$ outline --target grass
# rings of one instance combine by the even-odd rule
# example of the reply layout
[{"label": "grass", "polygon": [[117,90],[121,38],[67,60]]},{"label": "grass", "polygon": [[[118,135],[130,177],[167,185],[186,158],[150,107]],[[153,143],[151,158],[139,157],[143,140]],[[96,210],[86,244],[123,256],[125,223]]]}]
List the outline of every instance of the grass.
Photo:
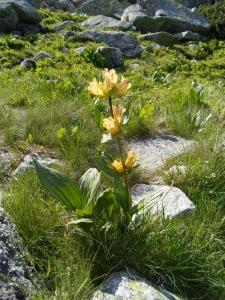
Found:
[{"label": "grass", "polygon": [[[122,101],[131,115],[125,132],[127,137],[141,137],[157,132],[170,133],[194,139],[199,143],[197,149],[166,162],[164,169],[160,171],[165,181],[180,188],[187,194],[197,207],[195,213],[172,220],[153,220],[148,214],[135,229],[121,230],[120,224],[115,220],[114,225],[107,233],[99,232],[97,239],[87,240],[69,227],[65,226],[70,216],[63,208],[42,191],[32,170],[15,180],[7,181],[1,173],[1,182],[5,184],[8,196],[4,206],[13,218],[27,250],[27,259],[32,262],[38,281],[38,295],[33,299],[88,299],[97,286],[113,271],[131,267],[153,282],[181,295],[189,299],[214,299],[221,300],[225,298],[225,239],[224,202],[225,192],[224,183],[225,157],[221,142],[224,138],[225,112],[225,66],[224,62],[225,42],[221,40],[211,40],[206,43],[199,42],[196,49],[190,50],[189,43],[167,48],[163,47],[157,48],[153,43],[144,42],[146,48],[140,59],[126,59],[124,68],[118,72],[130,80],[133,88]],[[75,48],[88,44],[64,40],[61,33],[52,33],[51,29],[57,24],[71,17],[65,13],[47,13],[43,10],[44,18],[43,23],[50,31],[44,35],[28,36],[23,40],[13,40],[12,36],[0,36],[0,127],[1,131],[0,146],[15,152],[20,156],[42,146],[45,152],[58,158],[64,163],[62,170],[76,180],[89,167],[95,166],[95,153],[104,150],[100,144],[101,130],[95,121],[105,115],[104,103],[99,103],[101,114],[97,116],[93,104],[93,100],[86,90],[88,84],[95,76],[99,77],[101,70],[75,53]],[[53,54],[54,58],[37,62],[37,70],[23,71],[18,65],[22,59],[32,56],[41,51],[46,51]],[[164,171],[174,165],[184,165],[188,166],[186,174],[164,175]],[[72,17],[76,23],[75,30],[80,31],[79,17]],[[139,70],[132,69],[131,64],[140,64]],[[61,53],[62,47],[68,47],[68,53]],[[32,134],[32,142],[27,142],[28,134]],[[57,134],[62,128],[64,133],[62,137]],[[203,85],[203,91],[198,90]]]}]

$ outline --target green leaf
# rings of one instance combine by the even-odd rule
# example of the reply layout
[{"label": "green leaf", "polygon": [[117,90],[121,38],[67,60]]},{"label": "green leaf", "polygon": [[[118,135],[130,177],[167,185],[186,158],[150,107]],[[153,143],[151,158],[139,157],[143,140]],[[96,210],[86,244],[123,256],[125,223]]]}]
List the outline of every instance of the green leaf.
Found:
[{"label": "green leaf", "polygon": [[36,160],[33,160],[34,165],[40,182],[42,185],[52,196],[54,198],[69,209],[73,209],[73,210],[81,208],[82,202],[82,197],[80,192],[77,186],[68,178],[64,175],[60,173],[55,170],[45,166],[40,163]]},{"label": "green leaf", "polygon": [[87,199],[87,203],[91,202],[94,198],[96,200],[97,197],[100,192],[100,180],[101,180],[100,176],[100,172],[95,168],[89,168],[81,178],[80,181],[80,190],[84,198]]},{"label": "green leaf", "polygon": [[82,218],[78,219],[75,219],[71,221],[68,223],[66,224],[69,225],[80,225],[82,223],[88,224],[89,223],[93,223],[93,221],[91,219],[87,218]]},{"label": "green leaf", "polygon": [[129,204],[130,200],[128,192],[121,178],[119,176],[114,178],[114,191],[116,198],[117,201],[120,205],[123,210],[127,212],[129,210],[130,206]]},{"label": "green leaf", "polygon": [[107,161],[100,155],[99,154],[96,158],[96,161],[98,168],[111,177],[113,177],[113,178],[118,176],[108,165]]}]

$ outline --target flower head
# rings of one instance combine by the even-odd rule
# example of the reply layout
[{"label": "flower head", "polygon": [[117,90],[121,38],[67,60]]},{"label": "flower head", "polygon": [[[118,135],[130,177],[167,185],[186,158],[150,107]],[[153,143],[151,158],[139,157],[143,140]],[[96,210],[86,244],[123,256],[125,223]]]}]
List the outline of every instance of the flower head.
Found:
[{"label": "flower head", "polygon": [[113,161],[112,166],[119,175],[120,175],[124,174],[125,170],[123,164],[121,160],[114,160],[114,163]]},{"label": "flower head", "polygon": [[124,109],[120,107],[113,107],[113,118],[112,116],[107,118],[103,119],[103,126],[111,135],[115,135],[119,133],[121,126],[123,122],[123,117]]},{"label": "flower head", "polygon": [[112,166],[116,172],[120,175],[123,175],[125,172],[125,170],[131,169],[134,165],[137,159],[135,152],[131,151],[128,154],[126,159],[124,163],[123,163],[121,159],[119,160],[114,160],[114,163],[113,161]]},{"label": "flower head", "polygon": [[137,159],[136,153],[132,151],[131,150],[128,154],[127,158],[125,162],[125,165],[127,169],[128,169],[134,166],[135,163]]},{"label": "flower head", "polygon": [[88,89],[92,95],[93,95],[100,98],[106,99],[110,97],[112,98],[115,97],[119,97],[123,95],[128,91],[131,86],[127,79],[123,78],[119,82],[118,80],[118,76],[115,70],[113,69],[109,70],[105,69],[102,73],[104,81],[102,82],[98,82],[95,78],[89,85]]}]

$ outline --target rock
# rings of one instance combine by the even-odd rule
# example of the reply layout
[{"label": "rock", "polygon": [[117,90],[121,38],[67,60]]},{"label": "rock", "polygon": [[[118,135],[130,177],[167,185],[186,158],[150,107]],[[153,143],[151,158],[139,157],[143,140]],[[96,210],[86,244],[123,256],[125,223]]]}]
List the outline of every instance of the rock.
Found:
[{"label": "rock", "polygon": [[142,205],[140,202],[144,197],[143,206],[143,212],[150,212],[151,215],[156,216],[161,215],[166,218],[172,218],[177,217],[185,213],[189,213],[196,208],[192,201],[183,193],[180,189],[166,185],[142,184],[137,184],[131,189],[132,200],[134,205],[138,204]]},{"label": "rock", "polygon": [[22,61],[20,65],[21,68],[26,69],[34,69],[36,68],[36,64],[33,59],[26,59]]},{"label": "rock", "polygon": [[108,28],[122,30],[132,30],[133,28],[132,24],[128,22],[125,22],[119,21],[113,18],[101,15],[97,15],[99,16],[95,16],[88,19],[84,22],[82,24],[83,26],[93,28],[99,28],[97,27],[104,28]]},{"label": "rock", "polygon": [[29,294],[34,292],[33,279],[33,273],[31,267],[27,265],[24,256],[25,251],[22,246],[22,242],[11,219],[4,210],[3,208],[0,208],[0,271],[1,275],[0,284],[0,294],[2,300],[14,300],[19,299],[24,300],[28,299]]},{"label": "rock", "polygon": [[179,40],[183,42],[190,41],[206,41],[207,39],[206,37],[201,35],[202,34],[192,32],[190,31],[187,31],[183,32],[175,34],[175,35]]},{"label": "rock", "polygon": [[198,48],[198,45],[194,44],[189,44],[188,47],[189,50],[192,51]]},{"label": "rock", "polygon": [[134,64],[130,64],[129,67],[130,69],[135,70],[135,71],[140,70],[141,66],[141,65],[136,63]]},{"label": "rock", "polygon": [[25,33],[30,32],[28,33],[38,34],[40,32],[41,28],[41,27],[36,25],[24,23],[19,22],[17,25],[17,29],[23,34],[21,35],[25,35]]},{"label": "rock", "polygon": [[145,34],[140,36],[140,41],[147,40],[148,40],[163,46],[171,46],[179,42],[179,37],[178,37],[175,35],[171,34],[167,32],[158,32],[156,33],[151,33]]},{"label": "rock", "polygon": [[87,46],[84,46],[82,47],[77,48],[76,47],[75,52],[80,55],[84,54],[85,50],[92,47]]},{"label": "rock", "polygon": [[197,7],[203,4],[210,4],[215,2],[215,0],[183,0],[182,3],[186,6],[190,8]]},{"label": "rock", "polygon": [[159,168],[163,167],[165,160],[186,152],[195,146],[197,144],[192,140],[187,140],[180,137],[175,136],[171,135],[155,135],[151,137],[143,139],[136,139],[130,140],[126,147],[128,151],[129,150],[135,151],[137,155],[143,162],[139,167],[142,174],[147,176],[155,172]]},{"label": "rock", "polygon": [[97,48],[96,53],[99,54],[102,59],[103,59],[104,67],[111,68],[118,68],[123,67],[124,63],[123,53],[122,52],[119,48],[111,47],[103,47],[105,46]]},{"label": "rock", "polygon": [[34,158],[38,160],[41,163],[47,166],[52,164],[57,163],[57,160],[47,157],[42,156],[44,155],[38,155],[35,153],[31,153],[33,154],[26,155],[23,159],[22,161],[17,168],[12,174],[13,176],[17,176],[21,174],[27,170],[29,168],[33,167],[33,160]]},{"label": "rock", "polygon": [[8,151],[0,150],[0,166],[4,168],[8,167],[7,166],[10,162],[12,160],[15,158],[15,155],[12,153]]},{"label": "rock", "polygon": [[91,300],[127,300],[125,299],[133,300],[137,299],[156,300],[181,300],[181,299],[162,288],[158,288],[136,273],[132,271],[128,270],[128,271],[117,272],[112,274],[110,278],[101,285],[99,289],[95,292]]},{"label": "rock", "polygon": [[158,17],[167,16],[167,12],[166,11],[162,9],[159,9],[155,12],[155,16]]},{"label": "rock", "polygon": [[53,55],[52,54],[45,51],[42,51],[40,52],[33,57],[33,61],[35,61],[35,62],[39,60],[43,60],[49,58],[53,58]]},{"label": "rock", "polygon": [[70,27],[70,26],[75,24],[75,22],[71,20],[66,20],[68,21],[65,21],[56,26],[55,26],[53,30],[56,32],[58,32],[67,28]]},{"label": "rock", "polygon": [[130,5],[125,2],[121,2],[117,0],[91,0],[83,2],[78,10],[79,13],[83,13],[89,15],[94,15],[92,16],[98,15],[111,16],[115,13],[122,12],[128,6]]},{"label": "rock", "polygon": [[[104,43],[111,47],[119,48],[123,53],[125,56],[130,57],[134,57],[139,55],[143,51],[143,47],[139,45],[136,36],[130,33],[127,33],[119,31],[103,31],[89,30],[91,31],[86,31],[78,34],[74,33],[73,34],[72,36],[77,39],[83,41],[90,41],[100,43]],[[70,35],[71,37],[71,32]]]},{"label": "rock", "polygon": [[72,37],[76,37],[77,35],[75,32],[70,30],[70,31],[65,32],[63,36],[64,39],[67,39]]},{"label": "rock", "polygon": [[73,4],[70,0],[45,0],[45,6],[49,7],[53,10],[61,10],[66,11],[72,13],[75,11],[75,8]]},{"label": "rock", "polygon": [[1,0],[0,5],[0,31],[3,32],[8,32],[16,29],[19,22],[23,23],[32,24],[36,25],[40,23],[41,19],[41,16],[33,6],[28,2],[24,0]]},{"label": "rock", "polygon": [[[206,34],[210,31],[210,26],[207,20],[199,13],[197,14],[192,12],[184,6],[171,2],[167,0],[157,0],[149,1],[141,0],[139,1],[146,9],[139,5],[133,5],[124,10],[121,20],[125,22],[130,22],[139,30],[143,33],[165,31],[171,33],[176,33],[186,31],[190,31],[197,32],[202,34]],[[159,16],[155,16],[155,14],[159,9],[163,9],[167,14],[166,16]]]},{"label": "rock", "polygon": [[65,54],[69,52],[69,48],[65,47],[62,47],[60,51]]}]

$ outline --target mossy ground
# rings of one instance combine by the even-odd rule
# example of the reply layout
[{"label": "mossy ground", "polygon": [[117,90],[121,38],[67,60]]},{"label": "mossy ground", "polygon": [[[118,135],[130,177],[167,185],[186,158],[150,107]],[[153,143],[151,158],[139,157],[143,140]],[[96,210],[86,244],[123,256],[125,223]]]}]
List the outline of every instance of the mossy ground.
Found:
[{"label": "mossy ground", "polygon": [[[148,215],[139,228],[134,231],[120,232],[116,225],[108,232],[94,240],[86,240],[65,226],[68,217],[63,208],[43,193],[32,170],[9,184],[6,174],[1,174],[1,182],[5,185],[9,195],[5,204],[6,209],[13,217],[33,265],[39,281],[38,294],[34,299],[87,299],[99,283],[111,272],[129,266],[156,283],[191,299],[214,299],[221,300],[225,298],[225,235],[225,203],[225,158],[222,143],[225,139],[225,42],[221,40],[211,40],[206,43],[195,43],[197,47],[191,50],[190,43],[175,46],[171,48],[159,47],[149,42],[144,43],[147,48],[139,59],[126,59],[124,68],[118,72],[130,80],[132,88],[120,103],[130,108],[130,118],[126,131],[126,136],[145,136],[157,132],[172,133],[198,141],[198,147],[190,153],[180,156],[166,163],[165,170],[174,164],[189,166],[186,175],[178,174],[171,177],[162,174],[167,182],[179,187],[190,197],[198,208],[194,214],[171,221],[152,220]],[[61,33],[50,32],[43,35],[33,36],[29,35],[23,40],[15,40],[9,35],[0,37],[0,127],[1,131],[0,146],[15,152],[20,155],[34,150],[45,152],[56,157],[64,162],[63,171],[76,180],[89,166],[95,166],[95,153],[102,150],[100,143],[101,131],[95,122],[94,101],[87,91],[88,84],[95,77],[99,77],[102,70],[75,53],[75,48],[88,44],[64,40]],[[18,66],[21,60],[32,56],[42,50],[53,54],[53,58],[37,62],[37,69],[28,71],[23,70]],[[54,25],[71,18],[67,13],[48,13],[43,11],[44,18],[43,24],[51,29]],[[80,17],[72,17],[78,24],[72,28],[80,32]],[[64,127],[66,134],[60,140],[57,131]],[[63,47],[69,48],[67,54],[61,51]],[[134,64],[140,64],[139,68],[135,70]],[[131,179],[139,180],[137,175]],[[203,122],[210,116],[208,123]]]}]

